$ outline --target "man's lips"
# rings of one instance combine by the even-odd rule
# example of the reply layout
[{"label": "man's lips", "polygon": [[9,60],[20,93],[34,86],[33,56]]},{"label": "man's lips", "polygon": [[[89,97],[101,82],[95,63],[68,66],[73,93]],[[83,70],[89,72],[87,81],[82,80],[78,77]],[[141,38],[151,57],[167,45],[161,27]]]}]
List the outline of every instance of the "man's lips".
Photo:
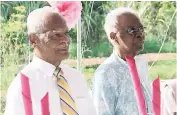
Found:
[{"label": "man's lips", "polygon": [[59,49],[55,50],[57,53],[62,52],[68,52],[68,48],[64,49]]},{"label": "man's lips", "polygon": [[138,44],[144,44],[144,41],[139,41]]},{"label": "man's lips", "polygon": [[133,44],[135,45],[143,45],[145,41],[139,41],[135,43]]},{"label": "man's lips", "polygon": [[68,51],[68,49],[58,49],[60,50],[56,50],[59,51]]}]

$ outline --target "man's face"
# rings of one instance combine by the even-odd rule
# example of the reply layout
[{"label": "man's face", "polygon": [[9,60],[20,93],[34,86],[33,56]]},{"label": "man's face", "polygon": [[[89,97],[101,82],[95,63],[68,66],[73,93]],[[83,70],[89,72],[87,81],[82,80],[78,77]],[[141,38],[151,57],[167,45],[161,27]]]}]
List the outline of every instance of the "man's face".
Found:
[{"label": "man's face", "polygon": [[138,54],[142,49],[143,51],[144,46],[144,42],[145,38],[144,28],[139,19],[135,16],[131,14],[126,14],[121,16],[120,16],[119,20],[119,24],[118,33],[116,35],[118,39],[119,45],[120,50],[125,53],[128,54]]},{"label": "man's face", "polygon": [[68,29],[65,21],[59,16],[53,16],[53,19],[50,19],[45,22],[47,22],[50,24],[46,24],[46,32],[43,33],[39,35],[41,40],[39,40],[38,47],[40,54],[47,59],[49,59],[51,61],[61,61],[69,57],[69,53],[68,49],[69,51],[70,38],[68,34]]}]

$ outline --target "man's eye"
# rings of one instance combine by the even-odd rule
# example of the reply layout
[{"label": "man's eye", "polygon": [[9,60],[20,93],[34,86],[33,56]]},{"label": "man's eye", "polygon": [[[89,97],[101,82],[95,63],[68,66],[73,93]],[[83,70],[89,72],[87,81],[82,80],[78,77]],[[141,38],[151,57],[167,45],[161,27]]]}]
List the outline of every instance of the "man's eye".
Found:
[{"label": "man's eye", "polygon": [[146,29],[146,27],[141,27],[139,28],[141,32],[144,32]]},{"label": "man's eye", "polygon": [[65,35],[69,35],[69,32],[66,32]]},{"label": "man's eye", "polygon": [[66,36],[70,36],[69,32],[66,32],[65,34]]},{"label": "man's eye", "polygon": [[131,34],[135,33],[137,31],[136,28],[128,28],[128,32]]},{"label": "man's eye", "polygon": [[60,37],[61,37],[61,34],[55,34],[55,36]]}]

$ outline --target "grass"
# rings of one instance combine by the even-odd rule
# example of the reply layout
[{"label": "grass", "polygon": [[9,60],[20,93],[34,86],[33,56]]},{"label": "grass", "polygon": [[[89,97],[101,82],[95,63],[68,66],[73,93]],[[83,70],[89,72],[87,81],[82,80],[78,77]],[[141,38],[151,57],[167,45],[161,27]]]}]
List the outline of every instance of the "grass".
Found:
[{"label": "grass", "polygon": [[[172,79],[176,77],[177,77],[176,70],[176,60],[169,60],[167,61],[159,61],[155,62],[155,64],[151,67],[149,68],[150,78],[152,80],[154,80],[157,76],[161,76],[159,77],[164,80],[167,79]],[[148,64],[150,65],[153,63],[151,62]]]},{"label": "grass", "polygon": [[88,69],[84,69],[83,72],[85,76],[87,83],[88,88],[91,88],[92,86],[92,78],[94,74],[96,68],[86,68]]}]

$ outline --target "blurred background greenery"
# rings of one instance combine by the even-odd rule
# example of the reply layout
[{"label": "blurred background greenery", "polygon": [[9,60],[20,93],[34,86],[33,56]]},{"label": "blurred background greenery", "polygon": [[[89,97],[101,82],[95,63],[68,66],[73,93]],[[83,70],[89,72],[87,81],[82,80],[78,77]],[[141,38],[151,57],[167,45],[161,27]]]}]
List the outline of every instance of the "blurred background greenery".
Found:
[{"label": "blurred background greenery", "polygon": [[[147,27],[146,32],[147,32],[145,44],[145,49],[140,54],[157,53],[176,53],[176,1],[139,1],[118,1],[114,2],[100,1],[85,1],[81,3],[83,6],[81,23],[82,51],[82,58],[91,59],[95,57],[107,57],[111,54],[112,50],[112,46],[108,41],[105,33],[103,27],[105,19],[106,14],[111,10],[116,8],[125,6],[125,7],[129,6],[140,14],[143,24]],[[0,1],[1,9],[1,17],[0,15],[1,25],[0,33],[1,37],[0,42],[1,74],[0,72],[1,81],[0,85],[1,89],[1,110],[0,115],[3,115],[4,110],[5,100],[6,91],[9,85],[14,78],[17,73],[29,62],[32,51],[29,44],[26,29],[26,20],[27,16],[32,10],[48,5],[46,1]],[[160,61],[156,61],[149,71],[150,73],[150,78],[153,79],[159,75],[160,75],[161,79],[171,79],[176,77],[176,60],[174,59],[172,60]],[[70,35],[72,39],[72,42],[70,46],[70,59],[77,59],[77,37],[76,39],[77,28],[75,28],[70,31]],[[92,85],[91,80],[94,72],[98,65],[93,64],[92,66],[82,66],[82,71],[85,75],[89,88]],[[152,62],[149,62],[149,66],[151,66]]]}]

